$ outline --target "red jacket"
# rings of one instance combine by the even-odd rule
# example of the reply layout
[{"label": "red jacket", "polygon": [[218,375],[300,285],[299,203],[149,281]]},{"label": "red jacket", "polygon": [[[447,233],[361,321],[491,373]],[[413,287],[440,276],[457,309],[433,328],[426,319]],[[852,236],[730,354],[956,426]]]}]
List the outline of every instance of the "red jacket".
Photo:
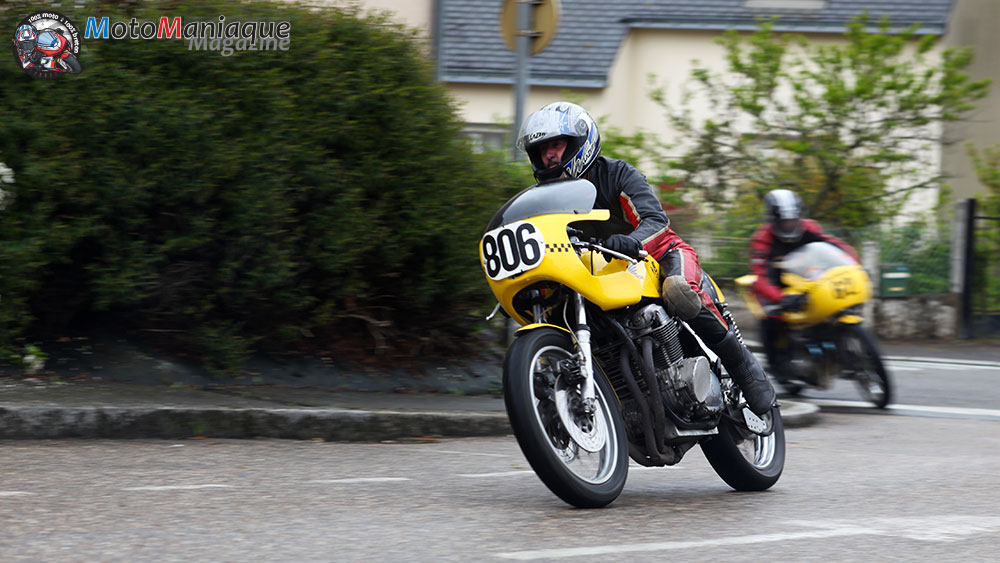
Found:
[{"label": "red jacket", "polygon": [[800,219],[803,230],[802,236],[794,243],[784,242],[775,236],[769,224],[760,225],[752,237],[750,244],[750,268],[757,278],[751,289],[757,297],[771,303],[777,303],[782,297],[782,291],[779,285],[779,272],[771,266],[774,262],[794,250],[809,243],[825,241],[834,244],[849,254],[856,260],[861,261],[853,247],[837,238],[824,232],[818,223],[810,219]]}]

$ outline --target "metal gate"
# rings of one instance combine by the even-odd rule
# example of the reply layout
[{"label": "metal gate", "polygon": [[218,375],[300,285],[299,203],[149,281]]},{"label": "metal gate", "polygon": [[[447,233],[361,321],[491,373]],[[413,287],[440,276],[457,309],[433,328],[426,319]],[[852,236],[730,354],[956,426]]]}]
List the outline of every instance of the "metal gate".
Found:
[{"label": "metal gate", "polygon": [[961,337],[969,338],[979,335],[1000,334],[1000,209],[988,209],[978,210],[977,199],[967,199],[964,203],[964,231],[965,235],[963,259],[964,269],[961,300]]}]

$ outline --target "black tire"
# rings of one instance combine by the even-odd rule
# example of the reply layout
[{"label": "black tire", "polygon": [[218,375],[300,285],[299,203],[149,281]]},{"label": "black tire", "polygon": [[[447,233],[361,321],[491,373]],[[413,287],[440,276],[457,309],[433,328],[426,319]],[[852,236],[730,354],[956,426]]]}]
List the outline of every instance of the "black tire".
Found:
[{"label": "black tire", "polygon": [[582,424],[597,429],[602,423],[607,433],[598,452],[587,452],[567,431],[556,405],[558,393],[564,398],[576,397],[577,387],[564,384],[566,378],[554,370],[552,360],[563,360],[572,357],[574,348],[569,335],[555,329],[540,328],[518,337],[510,347],[504,365],[503,385],[506,409],[513,431],[523,453],[533,469],[545,485],[562,500],[576,507],[593,508],[606,506],[618,497],[624,486],[628,469],[628,453],[624,423],[616,397],[603,375],[595,374],[595,391],[598,401],[598,412],[592,417],[578,417]]},{"label": "black tire", "polygon": [[791,379],[777,370],[772,370],[771,374],[773,379],[781,386],[785,394],[792,396],[799,396],[804,388],[804,384]]},{"label": "black tire", "polygon": [[861,325],[845,325],[841,338],[844,366],[858,386],[863,398],[872,403],[876,408],[885,409],[893,398],[893,386],[885,367],[876,341],[873,335]]},{"label": "black tire", "polygon": [[780,384],[785,393],[790,396],[799,396],[804,388],[802,384],[796,383],[789,381],[779,381]]},{"label": "black tire", "polygon": [[775,485],[783,470],[786,447],[783,426],[779,408],[775,406],[772,410],[773,423],[771,433],[765,436],[759,436],[738,425],[727,418],[723,418],[718,428],[719,433],[701,442],[702,451],[715,471],[729,486],[738,491],[763,491]]}]

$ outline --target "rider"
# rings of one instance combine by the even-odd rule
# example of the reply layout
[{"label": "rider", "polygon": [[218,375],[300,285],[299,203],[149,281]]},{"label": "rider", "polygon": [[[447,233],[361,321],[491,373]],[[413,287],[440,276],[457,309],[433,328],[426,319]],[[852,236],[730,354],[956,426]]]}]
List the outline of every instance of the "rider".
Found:
[{"label": "rider", "polygon": [[822,241],[832,243],[846,252],[859,262],[858,255],[853,247],[837,238],[824,232],[818,222],[804,217],[804,205],[799,195],[789,189],[776,189],[769,192],[764,199],[766,222],[758,227],[750,241],[750,268],[757,278],[751,288],[757,298],[771,314],[765,316],[761,321],[762,339],[769,365],[775,372],[781,372],[777,357],[776,341],[786,328],[781,316],[782,311],[798,311],[805,307],[807,300],[806,295],[783,295],[780,279],[781,270],[775,264],[790,252],[809,243]]},{"label": "rider", "polygon": [[42,55],[36,48],[38,44],[38,32],[31,24],[23,24],[17,30],[15,36],[19,60],[24,68],[29,68],[38,64]]},{"label": "rider", "polygon": [[720,358],[727,371],[742,390],[750,409],[759,416],[768,412],[775,403],[774,390],[757,360],[744,346],[737,330],[721,313],[718,296],[712,283],[702,272],[696,252],[670,228],[668,218],[644,176],[628,163],[600,155],[601,144],[597,124],[583,108],[570,102],[557,102],[545,106],[525,119],[517,139],[517,147],[527,153],[537,180],[541,183],[565,177],[586,179],[595,185],[597,192],[595,208],[611,210],[611,217],[595,235],[605,239],[604,247],[637,259],[642,249],[658,260],[663,277],[662,294],[667,310],[685,321]]}]

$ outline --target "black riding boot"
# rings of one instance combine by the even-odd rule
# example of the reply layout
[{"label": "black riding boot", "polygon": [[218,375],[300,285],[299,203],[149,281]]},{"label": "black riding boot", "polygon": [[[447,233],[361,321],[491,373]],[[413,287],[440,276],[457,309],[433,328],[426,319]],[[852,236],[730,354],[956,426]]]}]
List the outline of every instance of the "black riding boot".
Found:
[{"label": "black riding boot", "polygon": [[759,416],[765,415],[776,402],[775,392],[764,371],[757,360],[738,338],[736,332],[730,329],[722,340],[709,346],[719,357],[723,365],[734,381],[741,389],[750,409]]}]

